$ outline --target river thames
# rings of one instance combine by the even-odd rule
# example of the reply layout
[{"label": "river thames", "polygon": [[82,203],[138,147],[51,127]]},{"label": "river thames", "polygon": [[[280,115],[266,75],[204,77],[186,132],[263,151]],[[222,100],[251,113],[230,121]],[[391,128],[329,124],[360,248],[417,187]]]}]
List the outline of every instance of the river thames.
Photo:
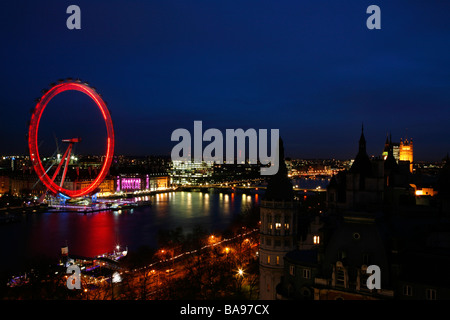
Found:
[{"label": "river thames", "polygon": [[225,229],[238,214],[254,203],[259,203],[260,194],[186,192],[182,191],[157,194],[147,197],[152,201],[152,205],[125,210],[88,213],[66,212],[51,212],[28,214],[24,214],[21,221],[0,226],[0,246],[2,253],[2,269],[17,268],[31,258],[43,255],[52,258],[57,258],[61,251],[61,247],[68,243],[69,253],[89,257],[93,257],[100,254],[113,251],[117,245],[133,250],[143,245],[156,247],[158,230],[182,227],[184,233],[190,233],[195,226],[200,226],[208,232],[221,231]]},{"label": "river thames", "polygon": [[[264,193],[261,189],[258,193],[247,194],[243,193],[195,192],[182,191],[161,193],[147,197],[152,201],[151,206],[137,207],[129,210],[96,212],[87,214],[74,212],[52,212],[24,214],[19,222],[0,225],[0,249],[2,253],[1,270],[19,269],[32,259],[41,256],[57,259],[61,251],[61,247],[67,244],[69,249],[69,254],[91,257],[113,251],[116,246],[120,245],[122,251],[126,246],[130,250],[135,250],[141,246],[157,247],[157,236],[159,230],[181,227],[185,234],[191,232],[195,226],[199,226],[209,232],[219,232],[225,230],[239,213],[255,204],[259,204]],[[325,188],[329,180],[312,181]]]}]

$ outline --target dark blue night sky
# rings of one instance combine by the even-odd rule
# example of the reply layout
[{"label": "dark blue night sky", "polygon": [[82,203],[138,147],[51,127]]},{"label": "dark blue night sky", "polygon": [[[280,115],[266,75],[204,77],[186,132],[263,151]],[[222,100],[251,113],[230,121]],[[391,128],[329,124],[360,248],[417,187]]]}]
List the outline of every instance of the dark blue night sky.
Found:
[{"label": "dark blue night sky", "polygon": [[[27,154],[26,131],[31,109],[41,90],[61,78],[73,77],[88,81],[103,95],[112,113],[116,134],[116,154],[168,154],[175,143],[170,141],[171,132],[178,127],[193,130],[193,120],[203,120],[203,128],[256,128],[279,129],[284,140],[287,156],[306,158],[351,158],[355,156],[362,123],[364,124],[368,153],[378,156],[382,152],[387,132],[392,133],[393,140],[412,136],[416,160],[441,160],[450,149],[450,1],[299,1],[230,0],[90,1],[19,1],[6,1],[0,6],[1,64],[0,91],[0,154]],[[49,137],[81,133],[86,139],[79,152],[95,152],[101,143],[102,125],[99,115],[89,100],[70,92],[49,103],[42,132]],[[366,29],[367,7],[376,3],[381,9],[381,30]],[[75,3],[81,8],[81,30],[68,30],[66,8]],[[49,150],[54,142],[45,138]]]}]

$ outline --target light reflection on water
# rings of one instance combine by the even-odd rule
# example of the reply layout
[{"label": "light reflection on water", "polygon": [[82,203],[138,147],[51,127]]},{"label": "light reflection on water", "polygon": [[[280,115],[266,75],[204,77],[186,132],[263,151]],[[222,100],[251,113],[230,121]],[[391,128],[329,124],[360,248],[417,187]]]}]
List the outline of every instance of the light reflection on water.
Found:
[{"label": "light reflection on water", "polygon": [[[68,244],[69,248],[69,253],[84,256],[91,257],[113,250],[117,244],[125,246],[132,250],[142,245],[157,246],[157,230],[181,227],[185,233],[190,232],[196,226],[201,226],[210,232],[223,230],[229,225],[233,218],[245,208],[253,203],[259,203],[263,192],[250,195],[239,193],[168,192],[154,195],[140,197],[140,200],[152,200],[152,205],[129,210],[111,211],[86,214],[72,212],[46,213],[24,215],[21,222],[0,225],[0,248],[2,256],[0,260],[0,270],[23,266],[24,262],[32,257],[43,255],[54,258],[59,256],[61,246]],[[293,182],[294,186],[297,182],[300,188],[314,188],[320,184],[324,189],[329,184],[327,179],[311,181],[307,179],[302,179]]]},{"label": "light reflection on water", "polygon": [[71,254],[91,257],[113,250],[117,244],[125,246],[132,250],[142,245],[157,246],[157,230],[181,227],[185,233],[189,232],[198,225],[211,232],[225,229],[236,215],[255,201],[259,202],[260,196],[256,195],[189,192],[170,192],[153,195],[147,198],[141,197],[142,200],[152,200],[152,206],[140,207],[129,210],[99,212],[86,214],[73,212],[45,213],[23,216],[22,222],[0,225],[0,250],[2,250],[1,269],[13,266],[19,266],[26,260],[34,256],[41,255],[57,258],[60,252],[60,248],[67,243]]}]

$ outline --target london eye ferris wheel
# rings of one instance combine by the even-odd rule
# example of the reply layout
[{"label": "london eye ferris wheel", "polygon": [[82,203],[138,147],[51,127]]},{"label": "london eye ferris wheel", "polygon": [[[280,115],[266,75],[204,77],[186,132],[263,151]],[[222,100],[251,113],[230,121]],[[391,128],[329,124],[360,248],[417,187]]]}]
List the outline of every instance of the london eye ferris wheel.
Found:
[{"label": "london eye ferris wheel", "polygon": [[[37,103],[32,113],[28,128],[28,146],[30,154],[30,159],[33,167],[40,180],[49,191],[54,194],[70,198],[76,198],[81,197],[95,193],[99,186],[107,175],[113,159],[114,151],[114,131],[111,116],[106,104],[96,90],[80,80],[73,80],[69,78],[66,80],[60,80],[48,90],[44,90],[41,98],[37,99]],[[84,93],[93,101],[100,111],[104,122],[106,126],[106,154],[104,154],[101,168],[96,177],[82,187],[69,189],[64,187],[64,185],[74,145],[81,141],[81,137],[68,137],[61,141],[68,146],[59,162],[54,170],[50,168],[45,169],[39,151],[39,135],[38,135],[41,118],[49,102],[57,95],[66,91],[76,91]],[[83,137],[83,139],[89,139],[89,137]]]}]

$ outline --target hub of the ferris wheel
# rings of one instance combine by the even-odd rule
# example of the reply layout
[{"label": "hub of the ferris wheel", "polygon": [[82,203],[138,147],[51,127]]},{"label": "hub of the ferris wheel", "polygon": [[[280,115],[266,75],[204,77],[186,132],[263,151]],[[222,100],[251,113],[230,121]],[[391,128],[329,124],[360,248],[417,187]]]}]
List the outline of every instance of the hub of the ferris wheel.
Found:
[{"label": "hub of the ferris wheel", "polygon": [[[54,173],[52,178],[52,182],[54,182],[64,164],[64,167],[62,176],[59,187],[62,188],[64,184],[71,157],[72,150],[75,143],[81,142],[81,138],[77,137],[78,138],[64,139],[61,141],[64,143],[68,143],[68,147],[63,156],[62,156],[57,168]],[[55,202],[60,205],[65,205],[67,201],[72,198],[60,192],[56,193],[58,194],[52,196],[50,202]],[[97,202],[97,194],[92,195],[92,202]],[[42,196],[42,200],[47,195],[48,189]]]}]

